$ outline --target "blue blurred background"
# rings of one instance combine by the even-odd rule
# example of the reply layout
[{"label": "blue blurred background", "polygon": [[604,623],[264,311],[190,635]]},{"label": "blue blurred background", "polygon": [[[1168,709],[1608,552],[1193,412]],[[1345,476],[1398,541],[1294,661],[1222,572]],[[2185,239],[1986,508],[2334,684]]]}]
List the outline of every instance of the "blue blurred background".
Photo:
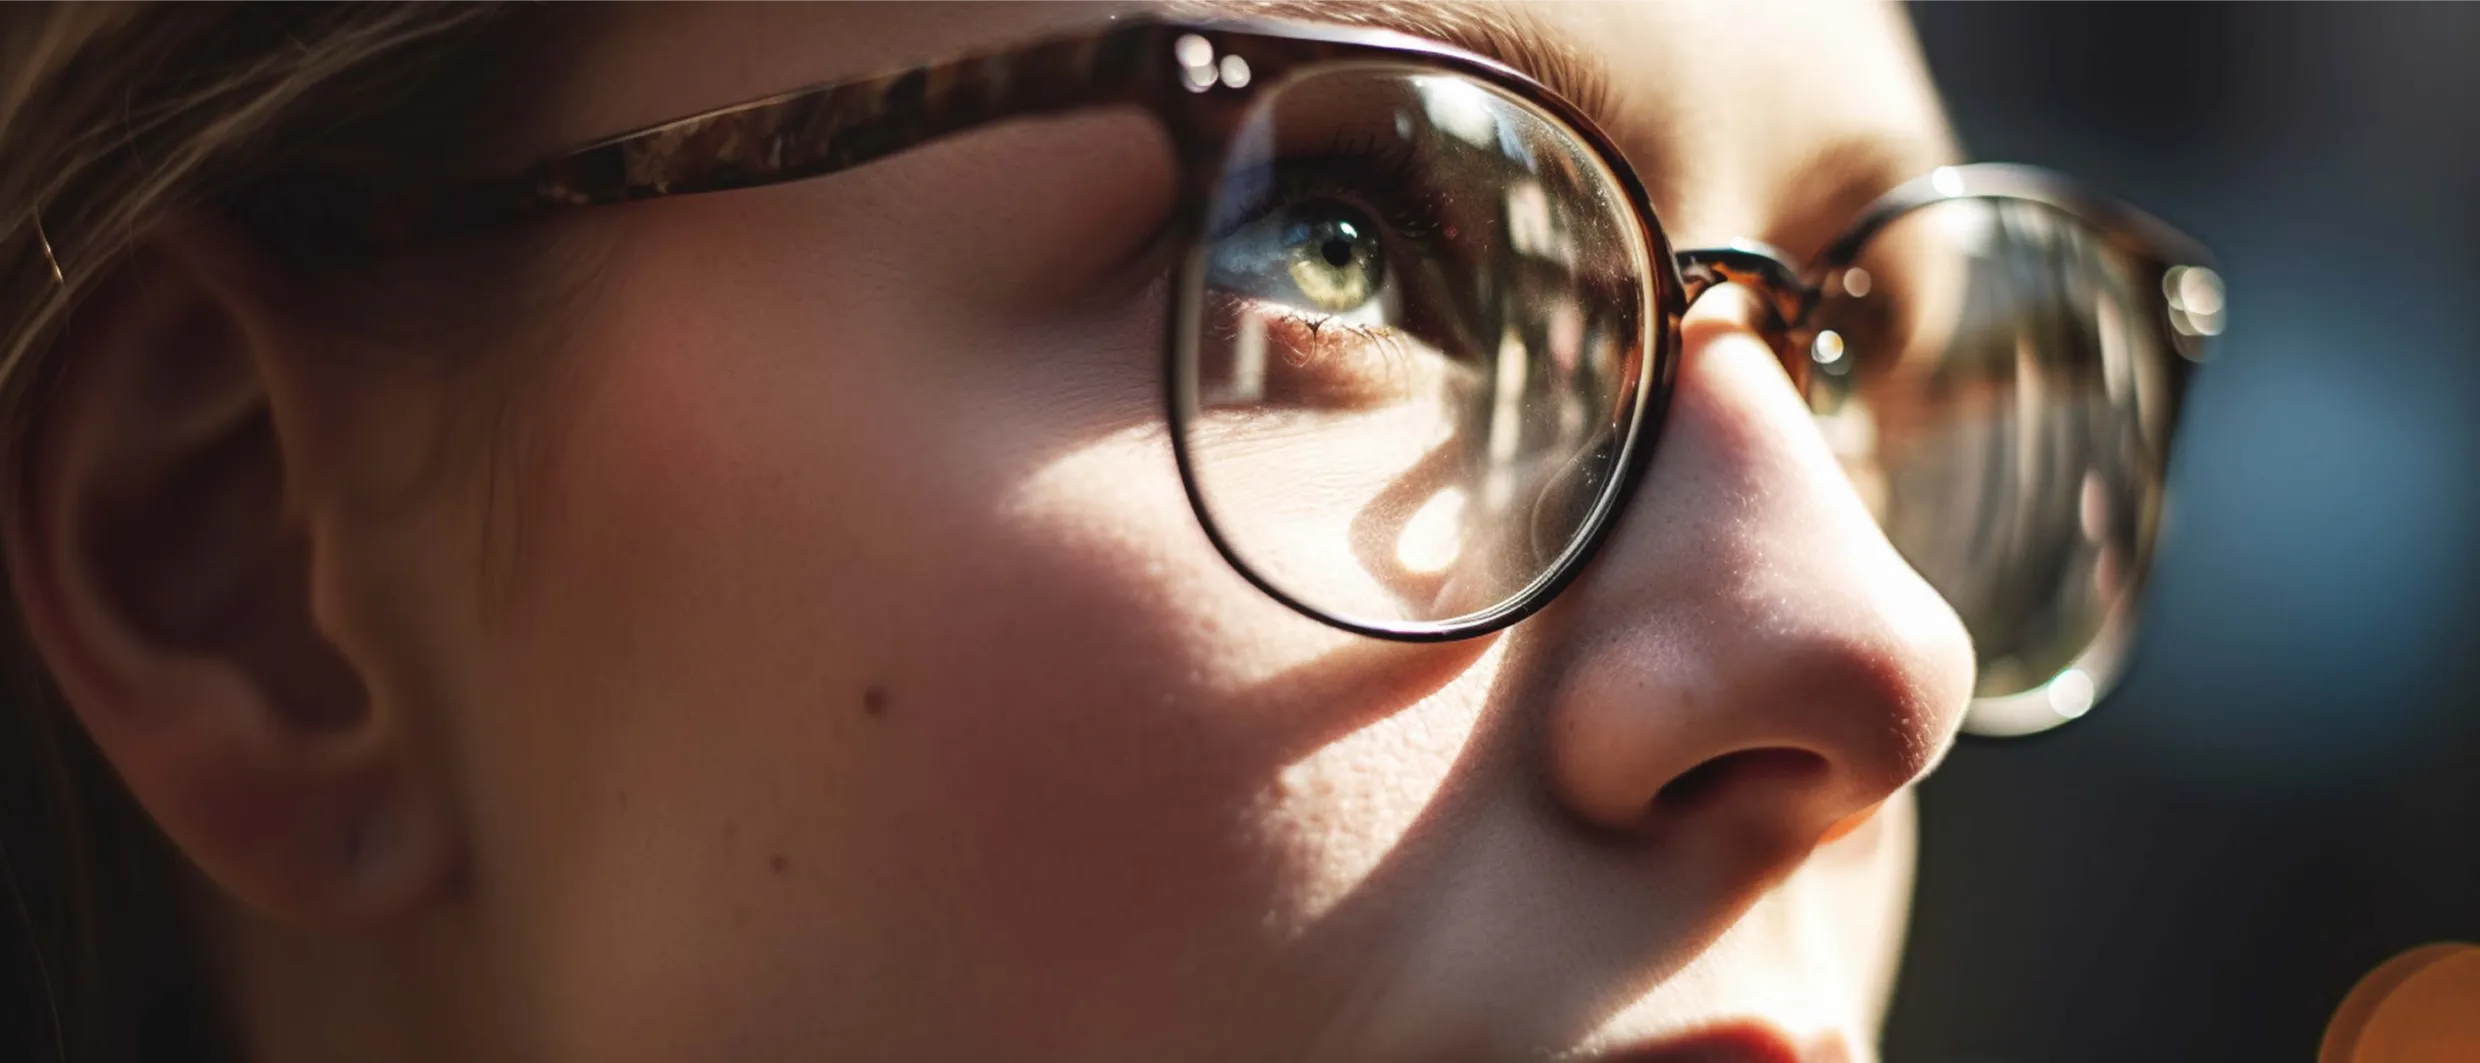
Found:
[{"label": "blue blurred background", "polygon": [[1889,1063],[2313,1060],[2325,1021],[2359,974],[2414,944],[2480,933],[2480,455],[2480,6],[1914,5],[1929,64],[1974,158],[2040,163],[2090,178],[2205,239],[2224,259],[2232,322],[2194,391],[2173,472],[2174,500],[2139,657],[2122,690],[2080,722],[2028,743],[1966,745],[1924,787],[1924,850],[1913,941],[1886,1044]]}]

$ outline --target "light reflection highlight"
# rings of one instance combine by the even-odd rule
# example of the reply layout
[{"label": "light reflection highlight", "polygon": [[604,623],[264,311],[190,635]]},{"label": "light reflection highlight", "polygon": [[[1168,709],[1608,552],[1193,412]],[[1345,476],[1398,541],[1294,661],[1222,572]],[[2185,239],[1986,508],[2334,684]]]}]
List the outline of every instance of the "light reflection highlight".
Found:
[{"label": "light reflection highlight", "polygon": [[2047,686],[2047,696],[2052,710],[2064,719],[2074,719],[2082,716],[2092,708],[2096,694],[2096,687],[2091,677],[2081,669],[2071,668],[2061,674]]},{"label": "light reflection highlight", "polygon": [[1463,546],[1463,531],[1467,495],[1461,488],[1450,486],[1436,493],[1417,510],[1406,523],[1397,543],[1397,563],[1410,574],[1427,576],[1444,573],[1461,557]]}]

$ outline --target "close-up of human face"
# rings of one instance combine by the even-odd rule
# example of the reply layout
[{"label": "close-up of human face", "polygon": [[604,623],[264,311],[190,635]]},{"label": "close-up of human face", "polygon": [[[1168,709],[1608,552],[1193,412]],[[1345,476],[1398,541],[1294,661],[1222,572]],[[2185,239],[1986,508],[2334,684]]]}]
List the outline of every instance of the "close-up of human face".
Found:
[{"label": "close-up of human face", "polygon": [[[828,179],[613,213],[596,291],[519,420],[552,426],[518,479],[511,575],[488,602],[421,553],[370,557],[371,600],[418,603],[438,657],[402,665],[448,679],[431,704],[464,777],[473,890],[508,997],[529,1002],[527,1051],[572,1059],[1488,1059],[1580,1056],[1711,1034],[1710,1058],[1771,1059],[1779,1039],[1819,1060],[1867,1056],[1901,933],[1912,851],[1903,789],[1945,749],[1972,681],[1965,630],[1879,534],[1749,322],[1722,313],[1690,323],[1660,452],[1592,568],[1547,612],[1499,636],[1441,645],[1387,644],[1308,621],[1235,576],[1190,514],[1160,409],[1161,282],[1145,253],[1175,190],[1167,141],[1142,115],[1108,110],[981,130]],[[1870,197],[1947,159],[1935,106],[1892,11],[1721,12],[1659,7],[1473,11],[1606,85],[1601,120],[1658,188],[1656,206],[1679,240],[1815,245]],[[824,8],[633,13],[596,46],[546,146],[885,66],[1095,24],[1102,10]]]},{"label": "close-up of human face", "polygon": [[[272,665],[271,723],[221,775],[100,706],[134,684],[96,649],[75,579],[28,585],[30,633],[139,800],[202,873],[196,910],[242,1042],[261,1059],[315,1058],[380,1037],[412,1058],[539,1060],[1873,1060],[1912,899],[1915,782],[1941,761],[1976,700],[2032,697],[2118,624],[2147,552],[2160,459],[2130,448],[2167,433],[2157,349],[2100,339],[2112,399],[2140,412],[2084,456],[2086,421],[2022,424],[2012,476],[2070,483],[2065,511],[1935,494],[2009,473],[1902,463],[1977,436],[1942,420],[2032,399],[2045,349],[2010,337],[1998,377],[1881,352],[1954,346],[1971,280],[1937,258],[1941,232],[2083,255],[2057,225],[1977,207],[1890,229],[1857,260],[1831,247],[1880,197],[1959,159],[1899,8],[1496,4],[1430,7],[699,5],[605,11],[586,21],[500,153],[509,169],[688,114],[1150,19],[1387,29],[1484,59],[1342,60],[1271,88],[1227,128],[1204,130],[1113,99],[972,125],[815,178],[648,190],[542,220],[527,321],[456,332],[471,372],[431,372],[438,332],[361,328],[296,309],[301,290],[268,273],[196,282],[226,319],[244,392],[267,407],[308,618],[329,670]],[[2043,568],[1989,591],[1995,536],[2039,539]],[[718,134],[650,149],[648,165],[766,152]],[[1181,56],[1199,94],[1253,75],[1210,54]],[[47,437],[57,453],[112,452],[71,413]],[[58,550],[44,524],[10,541],[21,574]],[[1895,302],[1879,351],[1852,301]],[[259,787],[250,772],[293,755],[320,765]],[[252,670],[295,650],[252,643],[227,652]],[[82,480],[39,479],[74,516]],[[1974,539],[1956,509],[2013,521]],[[987,91],[1044,92],[1031,68]]]}]

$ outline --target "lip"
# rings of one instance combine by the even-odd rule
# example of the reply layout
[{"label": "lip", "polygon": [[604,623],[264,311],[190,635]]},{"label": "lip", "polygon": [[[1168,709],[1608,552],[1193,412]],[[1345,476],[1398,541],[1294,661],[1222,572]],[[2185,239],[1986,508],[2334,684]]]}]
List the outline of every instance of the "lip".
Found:
[{"label": "lip", "polygon": [[1852,1056],[1843,1038],[1832,1035],[1817,1037],[1802,1046],[1776,1027],[1752,1022],[1705,1028],[1688,1035],[1630,1047],[1593,1059],[1591,1063],[1850,1063]]}]

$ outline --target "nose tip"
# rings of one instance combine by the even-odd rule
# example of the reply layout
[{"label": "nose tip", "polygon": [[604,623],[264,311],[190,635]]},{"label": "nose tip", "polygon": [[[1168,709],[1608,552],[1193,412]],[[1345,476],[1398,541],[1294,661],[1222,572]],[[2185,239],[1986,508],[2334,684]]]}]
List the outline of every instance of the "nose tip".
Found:
[{"label": "nose tip", "polygon": [[1706,825],[1783,853],[1799,852],[1923,774],[1944,753],[1968,700],[1974,666],[1968,636],[1952,610],[1890,546],[1819,437],[1771,348],[1745,329],[1723,323],[1695,327],[1687,337],[1668,425],[1631,509],[1558,616],[1578,646],[1550,703],[1549,772],[1566,807],[1589,822],[1624,831]]},{"label": "nose tip", "polygon": [[[1946,749],[1963,705],[1969,659],[1958,638],[1856,637],[1859,628],[1902,621],[1844,612],[1848,604],[1823,607],[1833,615],[1802,619],[1737,607],[1699,633],[1641,631],[1639,638],[1672,646],[1649,654],[1616,648],[1561,691],[1554,710],[1561,719],[1552,740],[1553,774],[1566,804],[1582,818],[1610,829],[1637,831],[1695,821],[1727,822],[1735,837],[1795,847],[1813,843],[1927,772]],[[1687,654],[1707,659],[1702,667],[1682,663]]]}]

